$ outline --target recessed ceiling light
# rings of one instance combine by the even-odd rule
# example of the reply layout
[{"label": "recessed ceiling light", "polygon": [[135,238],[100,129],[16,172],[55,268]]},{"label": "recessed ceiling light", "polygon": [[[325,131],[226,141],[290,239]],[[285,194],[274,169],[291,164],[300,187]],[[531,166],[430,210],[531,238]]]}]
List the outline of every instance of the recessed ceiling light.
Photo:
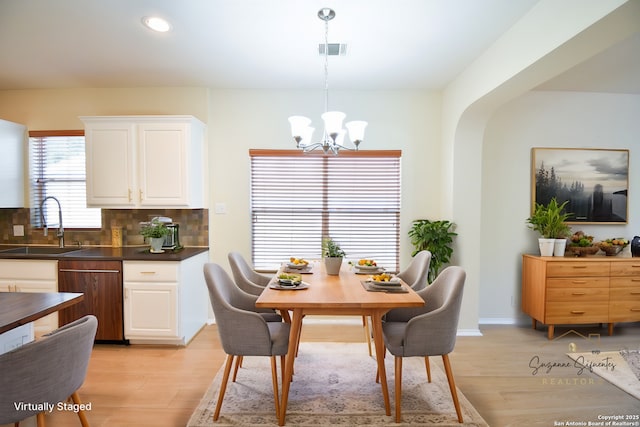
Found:
[{"label": "recessed ceiling light", "polygon": [[167,32],[171,30],[171,25],[165,20],[161,18],[157,17],[142,17],[142,23],[148,28],[154,31],[161,32]]}]

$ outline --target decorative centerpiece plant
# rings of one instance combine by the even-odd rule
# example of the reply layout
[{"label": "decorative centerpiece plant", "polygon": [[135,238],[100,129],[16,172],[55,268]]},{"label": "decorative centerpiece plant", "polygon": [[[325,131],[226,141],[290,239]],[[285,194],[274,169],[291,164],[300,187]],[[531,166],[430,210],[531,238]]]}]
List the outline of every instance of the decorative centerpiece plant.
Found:
[{"label": "decorative centerpiece plant", "polygon": [[170,230],[166,227],[165,223],[162,222],[155,218],[141,228],[140,233],[143,237],[150,239],[151,252],[161,252],[165,237],[169,234]]},{"label": "decorative centerpiece plant", "polygon": [[[566,239],[571,233],[571,229],[565,222],[574,214],[565,212],[565,208],[568,203],[568,200],[559,205],[555,197],[546,205],[536,203],[533,214],[526,220],[531,229],[538,232],[541,237],[539,241],[541,256],[550,256],[554,254],[554,246],[556,246],[556,240],[566,245]],[[561,253],[557,249],[555,254],[559,256],[564,255],[564,245],[559,245],[563,247]]]},{"label": "decorative centerpiece plant", "polygon": [[343,258],[346,254],[341,248],[339,244],[330,237],[325,237],[322,241],[322,254],[324,261],[327,274],[332,275],[338,275],[340,270]]},{"label": "decorative centerpiece plant", "polygon": [[428,279],[429,283],[433,282],[443,265],[448,263],[453,252],[452,244],[453,242],[453,237],[458,235],[451,229],[455,226],[452,222],[445,220],[439,220],[433,221],[426,219],[421,219],[414,221],[408,234],[414,247],[412,254],[413,257],[419,252],[425,250],[430,251],[432,255],[429,268]]}]

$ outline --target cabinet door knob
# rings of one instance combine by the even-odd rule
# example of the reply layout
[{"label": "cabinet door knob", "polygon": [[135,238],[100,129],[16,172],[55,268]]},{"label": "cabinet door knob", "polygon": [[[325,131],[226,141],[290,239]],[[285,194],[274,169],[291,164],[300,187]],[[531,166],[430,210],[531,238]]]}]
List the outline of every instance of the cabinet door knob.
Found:
[{"label": "cabinet door knob", "polygon": [[572,295],[579,296],[585,295],[585,293],[583,292],[573,292]]},{"label": "cabinet door knob", "polygon": [[573,310],[572,309],[571,314],[583,314],[586,312],[584,311],[577,310]]},{"label": "cabinet door knob", "polygon": [[132,191],[130,188],[128,191],[128,198],[129,202],[132,202]]}]

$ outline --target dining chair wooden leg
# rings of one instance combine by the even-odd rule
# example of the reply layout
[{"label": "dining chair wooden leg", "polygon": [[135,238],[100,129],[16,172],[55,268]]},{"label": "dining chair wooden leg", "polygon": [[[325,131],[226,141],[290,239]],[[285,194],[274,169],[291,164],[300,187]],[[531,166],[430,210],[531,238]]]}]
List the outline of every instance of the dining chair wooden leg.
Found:
[{"label": "dining chair wooden leg", "polygon": [[444,354],[446,355],[442,355],[443,362],[449,385],[452,397],[457,414],[457,418],[459,423],[463,423],[463,419],[457,393],[454,379],[453,374],[448,356],[448,354]]},{"label": "dining chair wooden leg", "polygon": [[373,356],[371,344],[371,335],[369,325],[369,321],[367,317],[368,316],[362,316],[362,320],[364,331],[365,336],[365,340],[367,344],[369,356],[371,357]]},{"label": "dining chair wooden leg", "polygon": [[401,401],[402,379],[402,357],[396,355],[395,360],[395,393],[396,403],[395,401],[396,409],[396,423],[401,423]]},{"label": "dining chair wooden leg", "polygon": [[[44,427],[46,426],[45,419],[45,413],[43,412],[41,412],[36,415],[36,419],[37,427]],[[18,424],[19,426],[19,423]]]},{"label": "dining chair wooden leg", "polygon": [[242,366],[243,356],[237,356],[236,359],[233,376],[232,378],[232,382],[236,382],[237,374],[240,366],[241,367]]},{"label": "dining chair wooden leg", "polygon": [[430,384],[431,382],[431,374],[429,358],[428,356],[425,356],[425,364],[428,381]]},{"label": "dining chair wooden leg", "polygon": [[272,378],[275,406],[276,419],[279,419],[280,407],[278,387],[277,370],[276,356],[270,356],[271,362]]},{"label": "dining chair wooden leg", "polygon": [[217,421],[219,417],[222,403],[226,389],[227,384],[230,372],[232,367],[234,356],[232,355],[227,355],[227,359],[226,361],[224,373],[220,388],[218,399],[213,417],[213,421]]},{"label": "dining chair wooden leg", "polygon": [[[78,412],[78,416],[80,420],[82,427],[90,427],[90,425],[87,418],[84,410],[79,410]],[[82,403],[77,392],[74,392],[71,396],[72,401],[80,408],[82,404]]]}]

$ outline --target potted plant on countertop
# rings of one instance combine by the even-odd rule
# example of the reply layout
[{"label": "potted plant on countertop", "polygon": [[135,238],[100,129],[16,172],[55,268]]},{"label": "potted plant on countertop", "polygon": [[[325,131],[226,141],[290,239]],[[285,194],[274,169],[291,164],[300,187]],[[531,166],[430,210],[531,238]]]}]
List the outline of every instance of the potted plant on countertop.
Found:
[{"label": "potted plant on countertop", "polygon": [[149,222],[144,224],[139,233],[146,238],[148,238],[150,243],[150,253],[161,253],[163,252],[162,248],[165,238],[169,233],[170,230],[166,227],[165,223],[160,221],[158,218],[154,218]]},{"label": "potted plant on countertop", "polygon": [[411,254],[412,257],[422,250],[428,250],[431,254],[431,259],[429,267],[428,282],[432,283],[439,273],[442,266],[448,263],[453,252],[452,244],[454,236],[458,235],[450,229],[455,226],[452,222],[445,220],[432,221],[427,219],[420,219],[413,222],[412,227],[408,233],[415,250]]},{"label": "potted plant on countertop", "polygon": [[332,275],[339,275],[339,273],[343,259],[346,254],[341,248],[339,244],[330,237],[325,237],[322,241],[322,254],[325,267],[327,274]]},{"label": "potted plant on countertop", "polygon": [[555,197],[545,206],[536,202],[534,212],[526,221],[531,229],[540,233],[539,245],[541,256],[564,256],[567,238],[571,233],[570,227],[566,224],[566,220],[572,216],[572,213],[563,212],[568,200],[559,205]]}]

